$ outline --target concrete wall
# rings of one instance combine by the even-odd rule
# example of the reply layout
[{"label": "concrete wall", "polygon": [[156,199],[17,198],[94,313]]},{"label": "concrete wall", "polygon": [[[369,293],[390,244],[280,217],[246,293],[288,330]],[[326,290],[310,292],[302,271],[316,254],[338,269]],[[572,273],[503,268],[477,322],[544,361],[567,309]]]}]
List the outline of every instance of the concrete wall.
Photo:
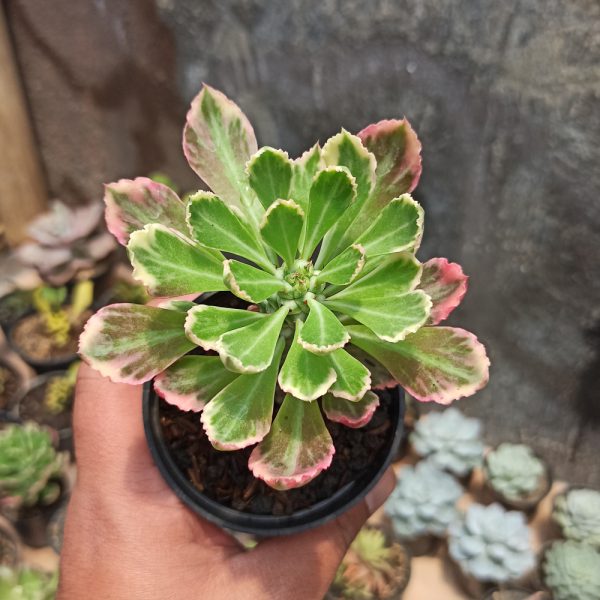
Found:
[{"label": "concrete wall", "polygon": [[541,0],[494,2],[471,0],[422,0],[413,3],[388,0],[204,0],[78,0],[22,0],[7,2],[7,11],[52,193],[74,202],[100,196],[100,183],[161,168],[188,187],[198,184],[180,155],[180,133],[187,105],[203,80],[222,89],[242,106],[254,123],[260,143],[280,146],[297,155],[316,139],[324,140],[343,126],[353,132],[380,118],[407,115],[423,141],[424,172],[416,195],[428,212],[422,258],[441,255],[460,262],[471,277],[471,290],[452,320],[476,332],[487,344],[494,364],[489,388],[459,406],[485,419],[488,441],[521,440],[533,445],[555,465],[556,472],[578,483],[600,485],[597,457],[600,444],[600,110],[600,4],[595,0]]}]

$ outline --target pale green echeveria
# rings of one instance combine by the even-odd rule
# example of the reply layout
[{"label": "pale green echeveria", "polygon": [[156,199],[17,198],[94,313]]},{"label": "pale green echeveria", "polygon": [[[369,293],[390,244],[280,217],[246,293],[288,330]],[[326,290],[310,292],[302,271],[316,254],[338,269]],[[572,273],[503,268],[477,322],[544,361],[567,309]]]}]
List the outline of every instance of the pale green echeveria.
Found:
[{"label": "pale green echeveria", "polygon": [[0,566],[0,599],[5,600],[54,600],[58,585],[58,571],[51,573],[47,573],[28,568],[23,568],[19,570],[13,570],[4,566]]},{"label": "pale green echeveria", "polygon": [[563,534],[566,538],[587,543],[600,549],[600,492],[589,489],[572,489],[556,498],[552,518],[561,526]]},{"label": "pale green echeveria", "polygon": [[518,579],[535,566],[535,557],[530,544],[530,532],[522,512],[506,511],[499,503],[487,506],[472,504],[467,510],[464,518],[451,524],[449,528],[449,554],[460,566],[464,573],[472,576],[480,581],[502,583]]},{"label": "pale green echeveria", "polygon": [[490,486],[507,499],[518,500],[538,489],[541,480],[545,475],[545,467],[541,460],[535,456],[531,448],[525,445],[517,444],[503,443],[487,454],[484,465],[485,476]]},{"label": "pale green echeveria", "polygon": [[439,468],[461,477],[466,475],[475,467],[481,465],[484,448],[481,436],[482,425],[480,420],[466,417],[457,409],[453,407],[440,412],[432,412],[418,420],[410,439],[413,448],[421,457],[425,457]]},{"label": "pale green echeveria", "polygon": [[0,431],[0,505],[16,508],[52,503],[58,498],[60,488],[55,478],[61,474],[65,461],[64,455],[56,452],[49,431],[33,423],[9,425]]},{"label": "pale green echeveria", "polygon": [[[192,103],[184,133],[184,151],[190,165],[212,190],[196,192],[185,203],[166,185],[143,177],[106,185],[106,226],[128,250],[134,275],[154,296],[171,298],[157,307],[116,304],[102,309],[89,321],[79,343],[81,354],[89,364],[114,381],[138,384],[154,379],[157,393],[183,410],[202,411],[201,421],[212,444],[221,450],[234,450],[257,444],[248,463],[254,474],[276,488],[296,487],[309,481],[330,464],[335,449],[322,416],[354,428],[367,424],[378,404],[370,369],[375,365],[379,381],[399,383],[418,399],[446,404],[477,391],[487,382],[489,362],[483,346],[466,330],[435,326],[458,304],[466,288],[466,278],[458,266],[436,258],[422,265],[415,256],[423,235],[423,209],[410,195],[421,173],[420,143],[406,120],[382,121],[353,136],[345,130],[293,160],[282,150],[258,147],[251,124],[239,108],[220,92],[206,85]],[[202,292],[227,291],[249,304],[250,310],[195,305],[189,301]],[[274,420],[274,395],[277,387],[286,395]],[[187,355],[198,347],[215,355]]]},{"label": "pale green echeveria", "polygon": [[458,516],[456,504],[463,492],[462,488],[452,476],[444,472],[428,461],[421,461],[414,467],[406,467],[401,470],[397,485],[385,505],[385,512],[391,519],[394,530],[400,537],[408,539],[430,534],[440,536],[444,534],[448,527]]},{"label": "pale green echeveria", "polygon": [[600,596],[600,553],[590,545],[569,540],[554,542],[545,552],[542,566],[544,582],[550,589],[555,600],[597,600]]}]

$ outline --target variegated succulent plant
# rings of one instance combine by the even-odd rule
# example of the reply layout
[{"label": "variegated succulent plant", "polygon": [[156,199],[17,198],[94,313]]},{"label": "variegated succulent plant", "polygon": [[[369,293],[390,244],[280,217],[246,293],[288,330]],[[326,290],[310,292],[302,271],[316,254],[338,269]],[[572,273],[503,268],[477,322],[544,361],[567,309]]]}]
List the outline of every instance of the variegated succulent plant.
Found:
[{"label": "variegated succulent plant", "polygon": [[[152,380],[159,395],[184,410],[200,411],[204,429],[215,448],[232,451],[256,444],[248,462],[253,473],[273,487],[285,489],[306,484],[330,464],[335,450],[321,411],[331,420],[356,428],[368,422],[379,402],[371,387],[400,384],[419,400],[446,403],[478,391],[487,381],[489,363],[483,346],[466,330],[436,326],[458,304],[466,289],[466,278],[459,266],[437,258],[422,264],[415,258],[423,233],[423,209],[410,195],[421,173],[420,143],[406,120],[381,121],[353,136],[345,130],[292,161],[285,152],[269,147],[258,149],[252,126],[240,109],[220,92],[206,85],[192,103],[184,133],[184,151],[190,165],[213,192],[199,191],[183,203],[169,187],[149,179],[121,180],[105,187],[107,227],[128,250],[136,278],[145,284],[153,296],[187,298],[167,301],[158,307],[118,304],[103,308],[89,321],[80,341],[80,352],[89,364],[115,381],[137,384]],[[248,311],[189,302],[201,292],[228,291],[248,303]],[[286,394],[274,417],[276,385]],[[187,354],[199,345],[208,355]],[[377,380],[365,365],[376,365]]]}]

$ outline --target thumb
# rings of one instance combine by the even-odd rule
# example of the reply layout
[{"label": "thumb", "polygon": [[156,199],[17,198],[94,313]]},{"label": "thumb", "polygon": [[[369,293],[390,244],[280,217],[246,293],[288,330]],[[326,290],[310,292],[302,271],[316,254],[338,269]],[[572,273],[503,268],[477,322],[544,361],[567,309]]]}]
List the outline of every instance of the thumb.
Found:
[{"label": "thumb", "polygon": [[[391,466],[372,491],[356,506],[325,525],[314,530],[290,536],[286,538],[272,538],[261,543],[249,554],[253,559],[250,568],[256,573],[275,567],[280,574],[278,579],[285,588],[278,591],[282,595],[272,594],[274,598],[284,597],[288,600],[322,598],[329,587],[348,548],[366,521],[385,501],[395,486],[395,476]],[[271,585],[269,593],[274,593]]]}]

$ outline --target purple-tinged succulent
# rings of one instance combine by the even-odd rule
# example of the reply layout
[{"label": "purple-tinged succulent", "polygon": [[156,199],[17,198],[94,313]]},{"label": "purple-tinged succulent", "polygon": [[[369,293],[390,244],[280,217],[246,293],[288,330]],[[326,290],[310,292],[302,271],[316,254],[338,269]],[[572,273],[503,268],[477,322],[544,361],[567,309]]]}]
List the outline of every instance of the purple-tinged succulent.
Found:
[{"label": "purple-tinged succulent", "polygon": [[79,275],[88,278],[96,275],[101,268],[102,263],[116,247],[115,241],[103,227],[102,220],[103,208],[101,204],[95,203],[72,208],[57,200],[53,202],[50,210],[33,221],[29,227],[29,234],[33,241],[22,245],[17,252],[20,261],[27,265],[36,267],[44,281],[55,286],[63,285]]},{"label": "purple-tinged succulent", "polygon": [[[418,400],[446,403],[474,393],[487,383],[489,362],[483,346],[466,330],[435,326],[458,304],[466,288],[466,279],[459,267],[439,258],[422,265],[415,256],[423,235],[423,209],[410,195],[421,174],[420,143],[406,120],[388,120],[369,126],[356,136],[343,130],[320,147],[318,143],[294,161],[282,150],[258,146],[251,125],[240,109],[220,92],[206,85],[192,103],[184,133],[184,151],[190,165],[213,191],[198,191],[184,203],[171,188],[147,178],[121,180],[105,187],[107,227],[128,250],[135,276],[153,296],[193,298],[202,292],[228,291],[251,305],[251,310],[218,307],[177,300],[157,307],[116,304],[103,308],[89,321],[80,341],[80,353],[91,366],[115,381],[138,384],[154,379],[156,392],[179,409],[198,412],[208,437],[216,449],[234,450],[256,445],[248,462],[253,474],[277,489],[302,486],[329,466],[335,450],[323,416],[353,428],[367,424],[379,402],[370,388],[399,383]],[[273,420],[276,386],[286,395]],[[214,355],[187,355],[198,346]]]}]

